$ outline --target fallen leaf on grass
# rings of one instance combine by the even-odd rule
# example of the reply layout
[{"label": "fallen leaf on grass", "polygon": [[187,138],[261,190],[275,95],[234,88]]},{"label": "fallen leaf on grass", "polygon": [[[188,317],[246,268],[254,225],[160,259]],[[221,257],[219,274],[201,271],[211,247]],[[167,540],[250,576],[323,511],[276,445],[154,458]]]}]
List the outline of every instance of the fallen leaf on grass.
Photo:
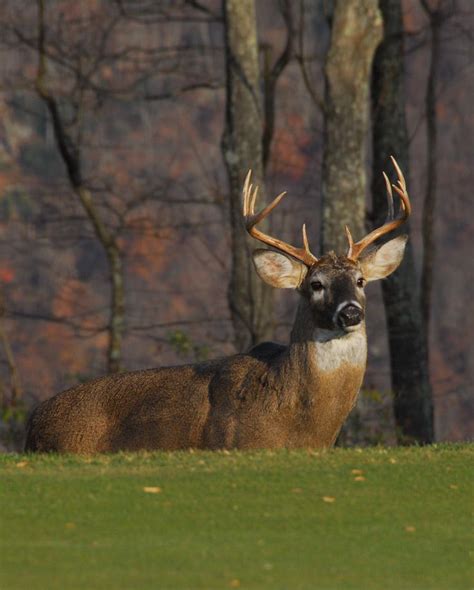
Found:
[{"label": "fallen leaf on grass", "polygon": [[353,475],[362,475],[363,473],[364,472],[360,469],[352,469],[351,472]]},{"label": "fallen leaf on grass", "polygon": [[229,587],[234,588],[239,588],[241,584],[239,579],[233,579],[229,581]]},{"label": "fallen leaf on grass", "polygon": [[162,489],[160,487],[156,486],[147,486],[143,488],[143,492],[155,494],[161,493]]},{"label": "fallen leaf on grass", "polygon": [[335,497],[327,496],[323,496],[322,499],[324,502],[329,503],[333,503],[337,500],[336,499]]},{"label": "fallen leaf on grass", "polygon": [[455,484],[451,484],[448,486],[452,489],[459,489],[459,486]]},{"label": "fallen leaf on grass", "polygon": [[365,477],[361,475],[354,477],[354,481],[365,481]]},{"label": "fallen leaf on grass", "polygon": [[397,459],[393,458],[390,458],[389,461],[391,464],[395,464],[397,463]]},{"label": "fallen leaf on grass", "polygon": [[413,526],[411,525],[407,525],[409,526],[405,526],[405,531],[411,533],[415,532],[416,530],[417,529]]},{"label": "fallen leaf on grass", "polygon": [[16,467],[19,468],[23,468],[28,465],[28,461],[21,461],[17,463],[16,462]]}]

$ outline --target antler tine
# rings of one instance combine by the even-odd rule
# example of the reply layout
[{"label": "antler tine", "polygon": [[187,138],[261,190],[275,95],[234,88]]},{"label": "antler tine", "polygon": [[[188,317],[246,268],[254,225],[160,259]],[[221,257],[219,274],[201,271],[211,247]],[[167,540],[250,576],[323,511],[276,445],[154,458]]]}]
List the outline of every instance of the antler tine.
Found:
[{"label": "antler tine", "polygon": [[314,265],[319,260],[310,252],[305,225],[303,225],[303,238],[304,248],[298,248],[266,234],[256,228],[256,225],[269,215],[272,210],[277,206],[286,194],[286,192],[282,192],[274,198],[272,202],[259,212],[255,214],[255,206],[258,193],[258,186],[253,187],[250,182],[251,174],[250,170],[244,182],[243,193],[243,214],[245,222],[245,226],[249,234],[254,238],[283,252],[288,254],[301,261],[308,266]]},{"label": "antler tine", "polygon": [[304,248],[306,252],[310,253],[309,242],[307,236],[306,228],[306,224],[303,224],[302,227],[302,233]]},{"label": "antler tine", "polygon": [[345,231],[349,246],[349,247],[348,257],[352,257],[350,255],[350,253],[354,245],[354,243],[352,235],[348,226],[346,224],[345,227]]},{"label": "antler tine", "polygon": [[397,162],[393,156],[389,156],[396,170],[398,176],[398,180],[400,184],[402,189],[406,191],[406,183],[405,178]]},{"label": "antler tine", "polygon": [[[390,184],[387,175],[383,172],[385,182],[387,191],[387,197],[388,211],[385,223],[380,227],[375,229],[355,244],[348,228],[346,226],[346,233],[349,245],[347,257],[355,261],[366,248],[380,237],[396,229],[400,226],[407,220],[411,213],[411,205],[406,186],[406,182],[403,174],[398,164],[393,156],[390,156],[398,177],[397,184]],[[394,210],[392,186],[400,198],[400,214],[395,218]]]},{"label": "antler tine", "polygon": [[389,180],[385,172],[382,172],[385,181],[387,193],[387,215],[385,223],[394,219],[394,209],[393,194],[391,185]]},{"label": "antler tine", "polygon": [[249,213],[249,187],[251,188],[250,182],[251,176],[251,170],[249,170],[246,176],[243,188],[243,215],[246,217]]},{"label": "antler tine", "polygon": [[258,195],[258,186],[254,187],[251,183],[249,189],[249,214],[252,215],[254,214],[256,200]]},{"label": "antler tine", "polygon": [[405,220],[411,213],[411,203],[407,191],[405,178],[398,164],[393,156],[390,156],[398,175],[398,182],[399,186],[395,185],[396,184],[392,185],[395,190],[401,199],[401,205],[403,209],[405,216]]},{"label": "antler tine", "polygon": [[251,225],[253,226],[257,224],[269,215],[269,214],[279,203],[287,193],[286,191],[281,193],[275,197],[273,201],[263,209],[263,210],[256,214],[254,214],[254,205],[255,205],[258,187],[256,187],[252,204],[251,217]]}]

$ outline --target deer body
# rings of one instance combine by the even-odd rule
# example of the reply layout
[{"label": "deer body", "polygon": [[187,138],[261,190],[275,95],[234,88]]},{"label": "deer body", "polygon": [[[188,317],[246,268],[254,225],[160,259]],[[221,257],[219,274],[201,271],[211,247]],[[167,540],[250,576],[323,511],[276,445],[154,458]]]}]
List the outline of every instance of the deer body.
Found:
[{"label": "deer body", "polygon": [[[287,347],[266,343],[245,354],[191,366],[162,368],[108,376],[75,387],[44,402],[31,417],[26,450],[88,453],[160,449],[171,450],[191,448],[226,449],[236,448],[327,447],[332,445],[344,421],[354,404],[365,372],[366,354],[365,334],[357,333],[322,342],[293,342]],[[332,365],[335,345],[342,360],[339,365]],[[319,370],[318,357],[323,368]]]},{"label": "deer body", "polygon": [[391,216],[385,225],[355,244],[348,231],[349,251],[345,257],[330,253],[318,260],[310,253],[303,225],[304,248],[295,248],[260,232],[254,226],[275,207],[281,196],[259,213],[253,214],[256,194],[247,180],[244,190],[244,214],[248,231],[254,237],[280,250],[257,250],[254,254],[255,269],[263,280],[275,287],[296,289],[301,297],[288,347],[265,342],[246,353],[199,364],[111,375],[74,387],[42,403],[31,416],[27,429],[26,451],[86,453],[164,449],[171,450],[191,448],[212,449],[299,448],[303,447],[326,448],[333,444],[346,418],[356,401],[366,367],[367,347],[364,317],[365,303],[364,285],[368,281],[383,278],[395,270],[402,258],[406,240],[404,236],[393,239],[364,257],[359,257],[364,248],[381,235],[400,225],[411,211],[403,177],[397,166],[399,186],[393,185],[402,198],[402,217],[394,220],[390,186],[387,182]]}]

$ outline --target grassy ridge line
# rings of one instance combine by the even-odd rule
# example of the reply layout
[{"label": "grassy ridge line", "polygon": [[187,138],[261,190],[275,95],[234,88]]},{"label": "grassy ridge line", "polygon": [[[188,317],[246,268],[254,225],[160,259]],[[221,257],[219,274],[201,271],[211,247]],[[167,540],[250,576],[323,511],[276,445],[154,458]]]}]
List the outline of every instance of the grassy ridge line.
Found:
[{"label": "grassy ridge line", "polygon": [[[472,500],[472,461],[474,453],[472,445],[437,445],[423,448],[337,450],[329,452],[290,451],[246,453],[149,453],[108,455],[91,457],[6,455],[0,458],[1,543],[0,588],[177,588],[319,588],[454,589],[471,587],[467,551],[473,540],[468,517]],[[144,487],[159,488],[158,493],[144,493]]]},{"label": "grassy ridge line", "polygon": [[309,458],[318,458],[318,464],[339,464],[347,462],[360,461],[371,463],[385,463],[392,458],[400,459],[405,463],[418,463],[424,459],[430,459],[440,455],[448,455],[456,460],[474,456],[474,443],[440,443],[427,446],[387,447],[380,446],[366,447],[334,448],[330,450],[271,450],[243,451],[233,450],[211,451],[189,450],[169,452],[159,451],[122,452],[107,454],[86,455],[12,453],[0,454],[0,470],[16,467],[18,462],[27,461],[29,467],[40,466],[45,469],[63,467],[71,468],[87,466],[126,466],[127,469],[135,466],[178,464],[191,464],[198,465],[200,460],[210,459],[215,465],[221,466],[231,462],[241,461],[249,467],[260,461],[274,461],[279,462],[284,458],[304,462]]}]

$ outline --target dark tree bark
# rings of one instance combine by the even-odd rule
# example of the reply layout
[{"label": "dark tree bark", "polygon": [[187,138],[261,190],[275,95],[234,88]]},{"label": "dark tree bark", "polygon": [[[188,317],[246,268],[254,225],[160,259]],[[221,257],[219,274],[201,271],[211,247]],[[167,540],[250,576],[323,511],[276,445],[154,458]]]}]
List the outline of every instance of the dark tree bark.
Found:
[{"label": "dark tree bark", "polygon": [[[409,240],[402,265],[395,273],[382,282],[382,288],[388,331],[392,386],[394,397],[394,412],[400,442],[413,442],[428,443],[433,440],[433,416],[432,395],[429,377],[426,334],[419,304],[419,292],[412,247]],[[393,169],[388,156],[394,155],[408,179],[408,140],[404,108],[403,65],[403,27],[400,0],[379,0],[384,22],[384,38],[375,56],[372,78],[373,156],[373,174],[372,189],[374,226],[381,225],[386,215],[386,192],[382,172],[388,173]],[[409,227],[405,224],[401,233],[409,233]]]},{"label": "dark tree bark", "polygon": [[433,279],[433,267],[436,254],[436,244],[434,236],[434,219],[437,197],[436,193],[437,181],[437,147],[436,88],[440,58],[440,29],[444,18],[440,9],[432,9],[427,1],[423,0],[422,4],[429,18],[431,38],[430,42],[431,58],[425,99],[426,111],[427,139],[427,178],[423,208],[422,228],[423,236],[423,258],[421,284],[421,308],[426,335],[425,336],[427,343],[429,343]]},{"label": "dark tree bark", "polygon": [[285,46],[282,52],[275,62],[272,67],[270,66],[271,54],[271,46],[267,44],[264,48],[264,70],[263,74],[264,96],[264,128],[262,137],[263,163],[264,170],[266,169],[270,156],[272,139],[274,135],[275,120],[276,87],[280,76],[290,61],[293,55],[293,20],[291,6],[289,0],[281,0],[281,11],[287,30],[287,36]]},{"label": "dark tree bark", "polygon": [[83,180],[80,141],[72,136],[64,122],[58,100],[49,90],[46,79],[47,59],[45,45],[44,0],[38,0],[38,46],[39,62],[36,80],[36,90],[46,106],[52,122],[57,147],[65,166],[68,180],[94,230],[94,234],[104,250],[109,267],[110,299],[108,330],[107,369],[108,373],[119,372],[122,368],[122,340],[124,327],[125,303],[122,255],[115,234],[108,229],[96,206],[92,195]]},{"label": "dark tree bark", "polygon": [[252,181],[260,186],[260,203],[264,203],[265,197],[263,177],[263,157],[262,148],[263,116],[261,99],[254,0],[223,0],[224,12],[226,56],[226,114],[222,148],[229,181],[232,261],[228,298],[234,330],[237,350],[243,350],[270,337],[272,325],[272,292],[257,276],[252,263],[252,252],[256,244],[246,233],[242,219],[242,189],[247,170],[252,169]]},{"label": "dark tree bark", "polygon": [[369,101],[370,75],[374,53],[382,34],[382,24],[376,0],[337,0],[334,6],[331,41],[326,63],[325,142],[323,161],[322,195],[323,199],[322,251],[333,250],[341,254],[347,252],[347,242],[343,226],[348,225],[355,239],[359,239],[365,232],[366,164],[367,140],[369,125]]}]

